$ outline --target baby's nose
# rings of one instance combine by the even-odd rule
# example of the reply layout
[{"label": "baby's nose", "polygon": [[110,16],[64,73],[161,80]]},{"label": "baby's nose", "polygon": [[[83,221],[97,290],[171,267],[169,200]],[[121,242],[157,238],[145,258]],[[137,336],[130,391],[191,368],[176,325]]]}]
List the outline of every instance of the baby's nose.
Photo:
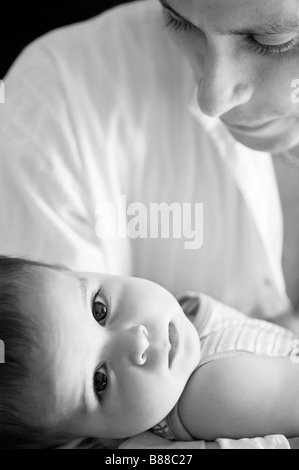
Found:
[{"label": "baby's nose", "polygon": [[134,332],[133,330],[133,345],[132,358],[133,362],[137,365],[143,365],[145,364],[147,359],[147,355],[146,354],[149,347],[148,335],[148,331],[144,325],[140,325],[136,327],[136,331]]},{"label": "baby's nose", "polygon": [[139,325],[126,329],[120,332],[117,339],[119,346],[118,352],[120,356],[129,360],[130,363],[141,366],[145,364],[147,360],[147,351],[149,347],[148,334],[147,328],[143,325]]}]

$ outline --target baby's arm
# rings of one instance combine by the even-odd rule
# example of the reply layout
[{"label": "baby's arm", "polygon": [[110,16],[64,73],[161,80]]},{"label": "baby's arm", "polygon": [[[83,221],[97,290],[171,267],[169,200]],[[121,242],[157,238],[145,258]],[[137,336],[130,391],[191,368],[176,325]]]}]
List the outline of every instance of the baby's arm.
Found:
[{"label": "baby's arm", "polygon": [[279,358],[253,355],[243,355],[214,361],[197,370],[191,377],[179,402],[179,411],[182,422],[191,435],[196,439],[212,441],[220,437],[236,439],[270,435],[271,434],[282,434],[288,437],[294,437],[299,436],[299,364],[292,364],[290,357]]}]

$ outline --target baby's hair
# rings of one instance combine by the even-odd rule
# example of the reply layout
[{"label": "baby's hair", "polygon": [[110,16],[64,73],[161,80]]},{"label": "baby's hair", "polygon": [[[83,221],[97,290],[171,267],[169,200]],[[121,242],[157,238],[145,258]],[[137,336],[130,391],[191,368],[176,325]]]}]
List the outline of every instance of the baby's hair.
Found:
[{"label": "baby's hair", "polygon": [[4,342],[5,350],[5,362],[0,364],[0,449],[34,449],[55,447],[70,440],[66,435],[49,425],[30,424],[30,417],[36,409],[34,403],[28,404],[29,384],[39,380],[35,377],[29,358],[33,347],[38,346],[36,341],[39,328],[32,319],[25,315],[22,308],[24,296],[28,293],[33,286],[32,267],[42,267],[59,271],[68,270],[62,266],[30,261],[23,258],[0,256],[0,339]]}]

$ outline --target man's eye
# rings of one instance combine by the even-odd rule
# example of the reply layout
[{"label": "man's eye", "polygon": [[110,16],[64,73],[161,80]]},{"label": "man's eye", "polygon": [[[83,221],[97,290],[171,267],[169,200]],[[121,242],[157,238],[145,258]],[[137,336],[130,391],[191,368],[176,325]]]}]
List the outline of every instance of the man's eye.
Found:
[{"label": "man's eye", "polygon": [[184,21],[177,18],[171,15],[168,11],[164,9],[163,11],[164,19],[164,23],[166,27],[167,28],[172,29],[175,31],[191,31],[194,29],[196,29],[194,25],[187,21]]},{"label": "man's eye", "polygon": [[107,316],[108,310],[105,304],[102,302],[95,299],[93,303],[93,305],[92,312],[95,319],[100,324],[104,322]]},{"label": "man's eye", "polygon": [[253,51],[264,56],[273,56],[277,55],[278,57],[283,55],[291,51],[296,47],[298,42],[295,38],[285,43],[274,45],[263,44],[259,42],[253,37],[248,36],[245,39],[247,43]]},{"label": "man's eye", "polygon": [[107,375],[106,368],[105,366],[101,366],[97,371],[94,376],[94,387],[95,393],[99,400],[102,400],[102,395],[105,391],[108,385],[108,379]]}]

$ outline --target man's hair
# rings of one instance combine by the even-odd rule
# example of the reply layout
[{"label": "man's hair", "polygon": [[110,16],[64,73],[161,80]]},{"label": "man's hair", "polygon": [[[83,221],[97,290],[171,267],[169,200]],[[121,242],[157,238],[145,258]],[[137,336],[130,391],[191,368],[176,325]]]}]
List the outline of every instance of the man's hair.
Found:
[{"label": "man's hair", "polygon": [[38,347],[39,327],[29,316],[24,314],[24,298],[33,287],[32,267],[36,266],[63,271],[61,266],[52,266],[45,263],[34,262],[23,258],[0,256],[0,339],[4,344],[5,354],[4,363],[0,363],[0,449],[50,448],[55,447],[70,440],[67,436],[49,424],[31,424],[37,421],[29,418],[38,410],[38,406],[30,397],[29,389],[40,380],[34,375],[34,370],[29,360],[33,347]]}]

